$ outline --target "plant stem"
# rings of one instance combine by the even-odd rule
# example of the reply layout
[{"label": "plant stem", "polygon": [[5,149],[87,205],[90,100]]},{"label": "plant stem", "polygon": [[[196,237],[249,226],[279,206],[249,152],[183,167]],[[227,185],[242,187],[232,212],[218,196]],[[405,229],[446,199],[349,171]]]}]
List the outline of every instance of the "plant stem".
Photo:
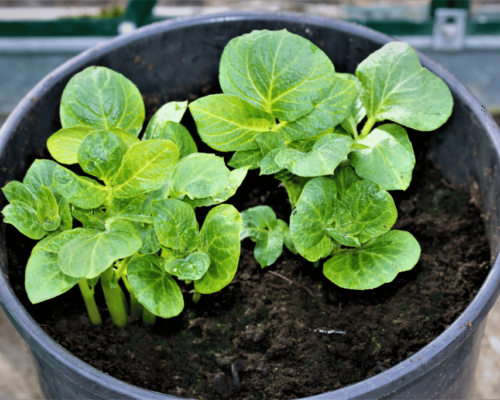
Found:
[{"label": "plant stem", "polygon": [[119,327],[124,327],[128,322],[126,302],[122,289],[119,285],[112,286],[113,272],[113,268],[111,267],[101,274],[101,283],[104,292],[106,303],[114,324]]},{"label": "plant stem", "polygon": [[92,324],[97,325],[102,323],[101,317],[94,299],[94,294],[92,290],[90,290],[89,286],[86,279],[82,278],[78,283],[81,293],[85,303],[88,314]]},{"label": "plant stem", "polygon": [[133,256],[130,256],[121,261],[121,262],[119,265],[119,266],[115,272],[114,277],[115,275],[115,282],[118,283],[118,282],[122,277],[126,271],[126,269],[130,263],[130,260],[131,262]]},{"label": "plant stem", "polygon": [[359,139],[364,139],[370,132],[374,125],[376,121],[377,122],[375,118],[371,117],[369,117],[362,130],[360,136],[359,134]]},{"label": "plant stem", "polygon": [[156,320],[156,316],[144,307],[142,317],[143,315],[143,323],[146,325],[150,326],[154,325]]},{"label": "plant stem", "polygon": [[128,280],[126,276],[123,276],[122,278],[130,296],[130,315],[132,318],[136,317],[140,317],[143,313],[143,307],[139,302],[132,289],[129,284]]}]

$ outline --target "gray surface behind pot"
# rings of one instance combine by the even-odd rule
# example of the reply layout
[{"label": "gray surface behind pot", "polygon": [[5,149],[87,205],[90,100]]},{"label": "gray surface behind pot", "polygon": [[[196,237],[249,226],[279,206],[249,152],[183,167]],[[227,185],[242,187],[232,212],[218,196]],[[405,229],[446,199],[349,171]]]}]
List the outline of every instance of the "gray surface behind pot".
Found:
[{"label": "gray surface behind pot", "polygon": [[[241,13],[231,17],[205,17],[188,21],[179,20],[154,25],[83,54],[57,70],[34,89],[13,113],[5,125],[0,140],[0,154],[1,186],[11,179],[21,179],[34,158],[48,157],[45,145],[46,138],[59,128],[58,107],[63,88],[73,74],[90,65],[103,65],[123,73],[135,83],[143,94],[159,99],[159,104],[173,100],[193,99],[216,88],[220,55],[228,39],[256,29],[287,29],[310,39],[326,52],[339,71],[354,72],[358,63],[389,39],[385,36],[355,25],[313,17],[269,13],[249,15]],[[488,294],[475,300],[476,312],[468,310],[441,336],[408,360],[370,379],[334,392],[313,397],[317,399],[374,398],[466,398],[477,358],[480,337],[485,325],[480,323],[498,295],[498,264],[486,284]],[[446,177],[453,182],[467,185],[469,174],[479,183],[485,209],[491,214],[487,226],[490,243],[497,249],[498,212],[494,206],[498,188],[496,173],[499,163],[498,129],[492,120],[473,107],[481,106],[464,87],[442,69],[431,62],[424,62],[454,87],[455,107],[453,117],[433,138],[433,159],[438,161]],[[100,373],[72,356],[50,340],[23,310],[10,291],[2,287],[0,281],[0,289],[7,314],[36,354],[45,393],[54,398],[170,398],[124,384]],[[0,259],[4,269],[8,266],[5,249],[5,234]],[[469,318],[473,323],[473,331],[458,330]],[[135,61],[137,56],[153,66],[152,70]],[[415,140],[427,133],[412,133],[410,139]]]}]

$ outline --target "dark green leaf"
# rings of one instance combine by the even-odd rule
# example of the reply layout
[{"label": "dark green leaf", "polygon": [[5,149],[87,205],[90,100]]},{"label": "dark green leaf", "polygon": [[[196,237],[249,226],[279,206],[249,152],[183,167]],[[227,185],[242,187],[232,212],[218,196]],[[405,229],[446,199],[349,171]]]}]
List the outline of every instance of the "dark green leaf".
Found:
[{"label": "dark green leaf", "polygon": [[407,271],[413,268],[418,261],[420,254],[420,246],[413,236],[408,232],[393,230],[369,242],[361,248],[348,249],[336,254],[324,264],[324,275],[338,286],[349,289],[364,290],[375,288],[393,280],[399,272]]},{"label": "dark green leaf", "polygon": [[154,228],[152,224],[144,223],[136,223],[135,226],[141,237],[142,243],[142,247],[139,249],[139,253],[146,254],[153,254],[157,253],[160,249],[160,244],[156,235]]},{"label": "dark green leaf", "polygon": [[152,313],[163,318],[170,318],[179,315],[184,307],[184,300],[180,288],[171,276],[162,268],[161,261],[156,257],[152,255],[138,255],[133,258],[127,269],[127,274],[129,283],[136,297],[141,304]]},{"label": "dark green leaf", "polygon": [[362,179],[359,177],[351,166],[340,166],[334,171],[334,175],[332,180],[335,185],[337,192],[337,197],[342,198],[349,187],[354,183]]},{"label": "dark green leaf", "polygon": [[140,133],[145,116],[145,109],[141,94],[135,85],[121,74],[104,67],[91,66],[72,77],[64,90],[61,103],[60,115],[63,128],[69,128],[82,126],[97,129],[109,130],[113,128],[119,128],[136,136]]},{"label": "dark green leaf", "polygon": [[278,225],[281,229],[283,236],[283,242],[288,249],[290,251],[294,254],[297,254],[297,249],[296,249],[291,236],[290,230],[286,222],[280,219],[278,219]]}]

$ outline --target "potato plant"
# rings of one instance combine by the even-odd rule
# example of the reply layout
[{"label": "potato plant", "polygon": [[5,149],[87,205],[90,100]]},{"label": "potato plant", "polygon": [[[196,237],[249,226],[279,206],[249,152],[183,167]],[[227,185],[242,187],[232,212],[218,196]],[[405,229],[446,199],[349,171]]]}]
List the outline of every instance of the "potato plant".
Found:
[{"label": "potato plant", "polygon": [[[418,131],[432,131],[444,124],[452,112],[453,100],[449,89],[441,79],[421,66],[417,54],[405,42],[388,43],[359,64],[355,75],[335,72],[333,64],[323,51],[306,39],[286,31],[262,31],[246,34],[231,40],[224,50],[220,63],[219,78],[223,93],[200,98],[189,105],[201,139],[214,149],[225,152],[235,152],[228,164],[235,168],[260,169],[260,174],[274,175],[286,188],[292,208],[289,229],[285,221],[278,220],[270,207],[263,206],[244,211],[241,239],[250,238],[256,242],[254,256],[263,268],[273,264],[282,252],[283,244],[313,263],[324,259],[323,268],[325,276],[340,287],[353,289],[371,289],[393,280],[399,272],[412,269],[420,257],[420,245],[410,233],[391,229],[397,218],[397,211],[389,190],[406,190],[410,184],[415,163],[415,155],[405,127]],[[364,120],[360,131],[357,126]]]},{"label": "potato plant", "polygon": [[[185,127],[179,123],[187,108],[187,102],[172,102],[165,105],[152,117],[140,141],[139,137],[145,118],[145,109],[141,94],[133,83],[120,74],[102,67],[91,67],[73,76],[64,90],[60,110],[62,129],[53,134],[47,141],[48,150],[55,160],[37,160],[32,164],[22,182],[12,181],[2,189],[10,204],[3,209],[4,221],[13,225],[22,233],[37,242],[27,263],[25,285],[31,303],[38,303],[58,296],[75,286],[79,286],[91,320],[95,324],[101,323],[101,317],[94,299],[94,289],[100,282],[113,322],[120,327],[127,325],[130,316],[142,316],[145,323],[152,324],[157,316],[168,318],[178,315],[185,306],[179,283],[194,284],[194,298],[219,291],[231,282],[237,268],[240,252],[241,216],[233,206],[221,204],[234,194],[247,173],[247,166],[229,171],[221,157],[197,152],[196,144]],[[213,205],[200,230],[193,208]],[[74,218],[79,222],[80,227],[74,227]],[[127,288],[129,302],[122,288]]]}]

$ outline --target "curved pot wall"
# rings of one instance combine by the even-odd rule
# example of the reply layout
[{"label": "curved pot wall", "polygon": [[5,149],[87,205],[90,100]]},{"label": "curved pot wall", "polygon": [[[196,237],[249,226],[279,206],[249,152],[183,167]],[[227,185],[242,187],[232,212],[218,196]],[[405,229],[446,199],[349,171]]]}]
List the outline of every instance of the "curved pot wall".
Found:
[{"label": "curved pot wall", "polygon": [[[44,79],[17,107],[4,125],[0,135],[0,186],[14,179],[21,180],[34,158],[47,157],[46,139],[60,127],[58,112],[62,91],[72,75],[91,65],[100,65],[116,70],[132,80],[143,94],[163,101],[192,99],[217,89],[219,60],[224,47],[230,39],[256,29],[286,29],[310,39],[330,56],[338,71],[354,73],[357,64],[392,38],[363,27],[343,22],[308,16],[267,12],[263,13],[234,13],[175,20],[154,24],[90,50],[71,60]],[[385,398],[412,399],[418,398],[435,399],[466,398],[476,364],[485,317],[499,294],[500,263],[497,259],[484,285],[470,306],[453,325],[431,343],[409,359],[369,379],[336,391],[312,397],[317,400]],[[466,185],[474,179],[479,185],[485,214],[489,215],[487,231],[494,255],[498,246],[498,226],[500,211],[495,205],[499,192],[498,169],[500,165],[500,133],[495,123],[469,91],[443,68],[421,55],[423,65],[441,77],[451,88],[455,102],[454,113],[448,122],[432,137],[431,156],[451,182]],[[18,330],[33,350],[45,393],[52,398],[71,399],[143,399],[165,399],[174,397],[151,392],[126,384],[100,372],[79,360],[56,343],[36,324],[14,295],[6,278],[8,268],[15,263],[15,257],[7,258],[5,228],[1,232],[0,259],[4,274],[0,274],[0,296],[3,307]],[[469,321],[473,324],[470,331],[464,324]]]}]

